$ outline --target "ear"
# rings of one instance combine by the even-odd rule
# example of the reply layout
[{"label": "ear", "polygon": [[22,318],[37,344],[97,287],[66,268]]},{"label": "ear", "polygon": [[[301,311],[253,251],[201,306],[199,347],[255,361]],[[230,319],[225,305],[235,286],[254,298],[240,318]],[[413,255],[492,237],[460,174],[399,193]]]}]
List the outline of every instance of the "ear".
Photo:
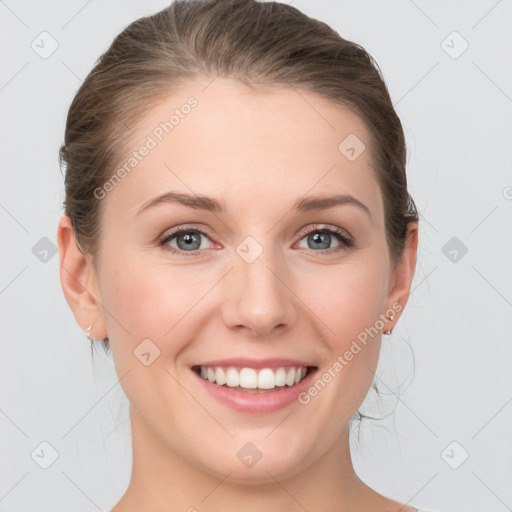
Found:
[{"label": "ear", "polygon": [[94,324],[89,335],[96,339],[103,339],[108,336],[105,326],[103,312],[95,268],[94,268],[91,255],[82,253],[77,244],[71,221],[68,216],[63,215],[59,222],[57,236],[59,255],[59,272],[61,284],[66,300],[71,309],[78,324],[85,332],[89,325]]},{"label": "ear", "polygon": [[412,281],[416,265],[418,240],[418,222],[409,222],[404,249],[401,259],[397,263],[392,271],[390,283],[390,288],[386,302],[387,309],[391,309],[398,313],[388,325],[386,325],[386,329],[392,329],[396,324],[408,300]]}]

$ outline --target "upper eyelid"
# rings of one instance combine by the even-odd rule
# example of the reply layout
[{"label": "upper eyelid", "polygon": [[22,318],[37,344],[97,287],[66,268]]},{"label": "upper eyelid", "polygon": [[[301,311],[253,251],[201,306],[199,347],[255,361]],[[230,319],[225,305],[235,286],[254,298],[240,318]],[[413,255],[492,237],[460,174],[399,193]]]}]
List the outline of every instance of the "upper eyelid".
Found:
[{"label": "upper eyelid", "polygon": [[328,224],[325,224],[318,223],[308,226],[299,232],[299,233],[306,234],[312,231],[318,231],[327,230],[337,232],[337,231],[341,231],[346,234],[347,237],[351,237],[347,231],[343,228]]},{"label": "upper eyelid", "polygon": [[161,240],[165,239],[171,236],[174,236],[184,231],[198,231],[207,236],[211,236],[208,233],[208,229],[191,225],[183,224],[185,225],[179,225],[164,231],[164,233],[158,237]]}]

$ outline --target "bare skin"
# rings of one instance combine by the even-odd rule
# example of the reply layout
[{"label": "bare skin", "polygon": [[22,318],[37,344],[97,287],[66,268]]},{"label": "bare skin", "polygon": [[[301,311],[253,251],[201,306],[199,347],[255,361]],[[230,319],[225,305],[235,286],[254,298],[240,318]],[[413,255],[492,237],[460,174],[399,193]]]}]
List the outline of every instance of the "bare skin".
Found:
[{"label": "bare skin", "polygon": [[[322,375],[366,328],[379,324],[381,332],[392,328],[401,316],[375,324],[392,306],[406,307],[415,266],[418,226],[410,223],[406,248],[398,265],[392,266],[385,237],[383,201],[369,151],[370,142],[364,124],[353,112],[310,93],[295,91],[284,86],[255,93],[233,80],[217,78],[206,88],[195,83],[174,92],[148,111],[136,128],[126,159],[170,113],[194,95],[198,103],[147,155],[101,202],[103,212],[99,254],[95,261],[79,252],[68,217],[62,216],[58,232],[62,289],[77,321],[84,330],[92,323],[91,336],[100,339],[108,336],[117,373],[130,404],[133,456],[132,475],[128,490],[112,510],[116,512],[174,511],[222,512],[243,511],[412,512],[413,508],[376,493],[357,477],[351,462],[347,424],[368,393],[379,358],[381,333],[373,337],[307,405],[295,402],[271,413],[243,413],[215,399],[204,387],[190,366],[206,361],[231,357],[289,357],[310,362]],[[168,191],[215,198],[225,207],[223,212],[212,212],[174,203],[161,203],[138,213],[143,204]],[[349,194],[365,205],[369,211],[350,203],[317,210],[292,212],[293,202],[305,196]],[[355,241],[351,247],[332,234],[321,249],[307,233],[308,229],[339,228]],[[159,246],[159,237],[182,225],[201,241],[194,255],[177,235]],[[366,151],[351,162],[337,148],[350,133],[366,143]],[[133,353],[146,338],[159,348],[160,355],[147,367]],[[245,261],[235,249],[250,235],[263,251],[252,263]],[[250,469],[240,462],[236,453],[251,441],[263,455]]]}]

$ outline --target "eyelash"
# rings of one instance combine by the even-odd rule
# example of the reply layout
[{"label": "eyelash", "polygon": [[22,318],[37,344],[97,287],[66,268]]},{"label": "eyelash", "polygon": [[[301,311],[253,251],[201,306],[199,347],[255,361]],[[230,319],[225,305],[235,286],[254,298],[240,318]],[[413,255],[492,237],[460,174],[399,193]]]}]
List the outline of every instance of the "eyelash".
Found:
[{"label": "eyelash", "polygon": [[[315,225],[302,234],[298,241],[312,233],[325,233],[333,235],[341,244],[340,246],[328,249],[322,249],[318,250],[308,249],[313,252],[330,253],[348,249],[355,246],[353,239],[340,229],[332,227],[327,228]],[[210,239],[209,235],[200,229],[190,226],[191,227],[185,226],[176,229],[169,233],[167,233],[159,240],[158,245],[170,252],[176,254],[183,254],[196,255],[200,254],[203,250],[188,251],[178,250],[167,245],[171,240],[182,233],[196,232]]]}]

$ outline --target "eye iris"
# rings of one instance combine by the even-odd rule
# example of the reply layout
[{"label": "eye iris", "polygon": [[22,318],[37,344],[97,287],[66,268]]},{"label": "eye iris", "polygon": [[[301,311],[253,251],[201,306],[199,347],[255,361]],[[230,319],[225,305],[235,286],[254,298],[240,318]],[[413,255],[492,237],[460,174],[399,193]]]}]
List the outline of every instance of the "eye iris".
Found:
[{"label": "eye iris", "polygon": [[[181,234],[177,236],[177,244],[180,249],[190,249],[195,250],[199,249],[200,245],[200,235],[192,232],[186,232],[188,233]],[[185,244],[184,246],[180,246],[180,240],[184,240]]]},{"label": "eye iris", "polygon": [[330,234],[326,233],[316,232],[314,233],[309,235],[308,240],[312,240],[314,245],[315,244],[320,244],[320,248],[318,245],[309,248],[318,248],[322,249],[329,248],[331,238]]}]

